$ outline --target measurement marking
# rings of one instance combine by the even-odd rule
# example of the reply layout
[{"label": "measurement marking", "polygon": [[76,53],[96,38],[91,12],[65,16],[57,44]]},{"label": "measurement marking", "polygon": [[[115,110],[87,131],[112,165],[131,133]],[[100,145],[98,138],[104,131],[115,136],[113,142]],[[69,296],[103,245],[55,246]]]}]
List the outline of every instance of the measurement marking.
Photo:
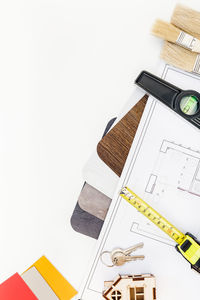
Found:
[{"label": "measurement marking", "polygon": [[[127,188],[123,188],[122,193],[121,191],[121,196],[137,209],[140,212],[144,215],[151,221],[167,234],[169,236],[179,244],[182,242],[185,237],[185,235],[176,228],[163,217],[157,212],[149,205],[130,190]],[[134,202],[130,201],[130,198],[133,196],[135,200]]]}]

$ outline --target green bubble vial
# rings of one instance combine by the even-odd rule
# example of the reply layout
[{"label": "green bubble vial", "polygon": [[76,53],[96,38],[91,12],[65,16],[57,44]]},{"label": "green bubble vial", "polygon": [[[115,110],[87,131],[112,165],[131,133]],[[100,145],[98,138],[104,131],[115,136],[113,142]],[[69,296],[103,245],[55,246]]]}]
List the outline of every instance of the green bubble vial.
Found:
[{"label": "green bubble vial", "polygon": [[199,106],[199,101],[197,97],[190,95],[191,96],[186,96],[181,99],[180,104],[180,108],[183,113],[187,115],[193,115],[198,112]]}]

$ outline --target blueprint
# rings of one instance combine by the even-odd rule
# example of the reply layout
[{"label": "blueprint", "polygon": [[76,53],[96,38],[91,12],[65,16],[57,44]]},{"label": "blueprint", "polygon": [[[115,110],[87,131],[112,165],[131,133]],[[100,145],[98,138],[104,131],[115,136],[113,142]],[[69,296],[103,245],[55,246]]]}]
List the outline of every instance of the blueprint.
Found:
[{"label": "blueprint", "polygon": [[[172,240],[128,203],[118,195],[123,186],[127,186],[147,202],[180,230],[184,233],[190,232],[200,240],[200,131],[195,127],[151,96],[146,107],[117,188],[93,256],[89,270],[85,277],[78,299],[85,300],[94,300],[102,299],[102,292],[105,281],[112,280],[118,274],[135,274],[150,273],[156,275],[157,287],[157,300],[196,299],[199,292],[200,274],[196,273],[190,269],[190,265],[184,259],[175,249],[175,244]],[[117,247],[126,248],[140,242],[144,242],[144,248],[137,251],[137,254],[145,254],[144,261],[129,262],[120,267],[109,268],[103,265],[100,259],[100,254],[106,250],[110,251]],[[168,81],[184,89],[193,89],[200,92],[200,77],[166,65],[162,69],[162,77]]]},{"label": "blueprint", "polygon": [[147,185],[145,191],[148,193],[152,194],[156,197],[163,198],[165,191],[165,187],[166,185],[179,190],[187,192],[200,197],[200,152],[189,147],[188,148],[183,145],[179,145],[174,142],[163,140],[159,152],[158,158],[153,173],[150,174]]}]

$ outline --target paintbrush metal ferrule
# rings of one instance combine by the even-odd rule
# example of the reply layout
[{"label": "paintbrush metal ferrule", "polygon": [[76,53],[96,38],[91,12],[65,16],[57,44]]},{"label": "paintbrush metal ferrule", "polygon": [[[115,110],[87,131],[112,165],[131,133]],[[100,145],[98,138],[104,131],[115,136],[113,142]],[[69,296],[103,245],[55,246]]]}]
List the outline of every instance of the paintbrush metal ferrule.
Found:
[{"label": "paintbrush metal ferrule", "polygon": [[198,55],[197,55],[193,69],[193,72],[196,73],[200,74],[200,54]]},{"label": "paintbrush metal ferrule", "polygon": [[152,34],[153,34],[158,37],[175,44],[192,52],[199,53],[200,53],[200,39],[199,39],[191,34],[188,33],[184,30],[177,27],[172,24],[169,23],[159,19],[157,19],[154,24],[152,28]]},{"label": "paintbrush metal ferrule", "polygon": [[177,4],[173,12],[171,19],[171,23],[182,30],[196,37],[200,40],[200,12],[190,8],[186,6],[181,4]]},{"label": "paintbrush metal ferrule", "polygon": [[200,52],[200,41],[196,38],[191,35],[186,33],[183,31],[181,31],[176,41],[176,44],[185,48],[191,51],[196,52]]}]

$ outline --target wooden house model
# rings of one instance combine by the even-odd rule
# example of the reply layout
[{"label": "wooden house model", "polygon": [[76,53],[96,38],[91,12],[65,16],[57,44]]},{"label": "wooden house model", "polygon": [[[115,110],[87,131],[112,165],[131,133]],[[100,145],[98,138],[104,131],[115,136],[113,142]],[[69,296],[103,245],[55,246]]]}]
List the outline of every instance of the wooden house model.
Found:
[{"label": "wooden house model", "polygon": [[105,281],[104,283],[104,287],[105,289],[103,293],[103,298],[107,300],[155,300],[156,298],[156,291],[155,278],[153,275],[149,274],[144,274],[140,275],[120,275],[112,281]]}]

